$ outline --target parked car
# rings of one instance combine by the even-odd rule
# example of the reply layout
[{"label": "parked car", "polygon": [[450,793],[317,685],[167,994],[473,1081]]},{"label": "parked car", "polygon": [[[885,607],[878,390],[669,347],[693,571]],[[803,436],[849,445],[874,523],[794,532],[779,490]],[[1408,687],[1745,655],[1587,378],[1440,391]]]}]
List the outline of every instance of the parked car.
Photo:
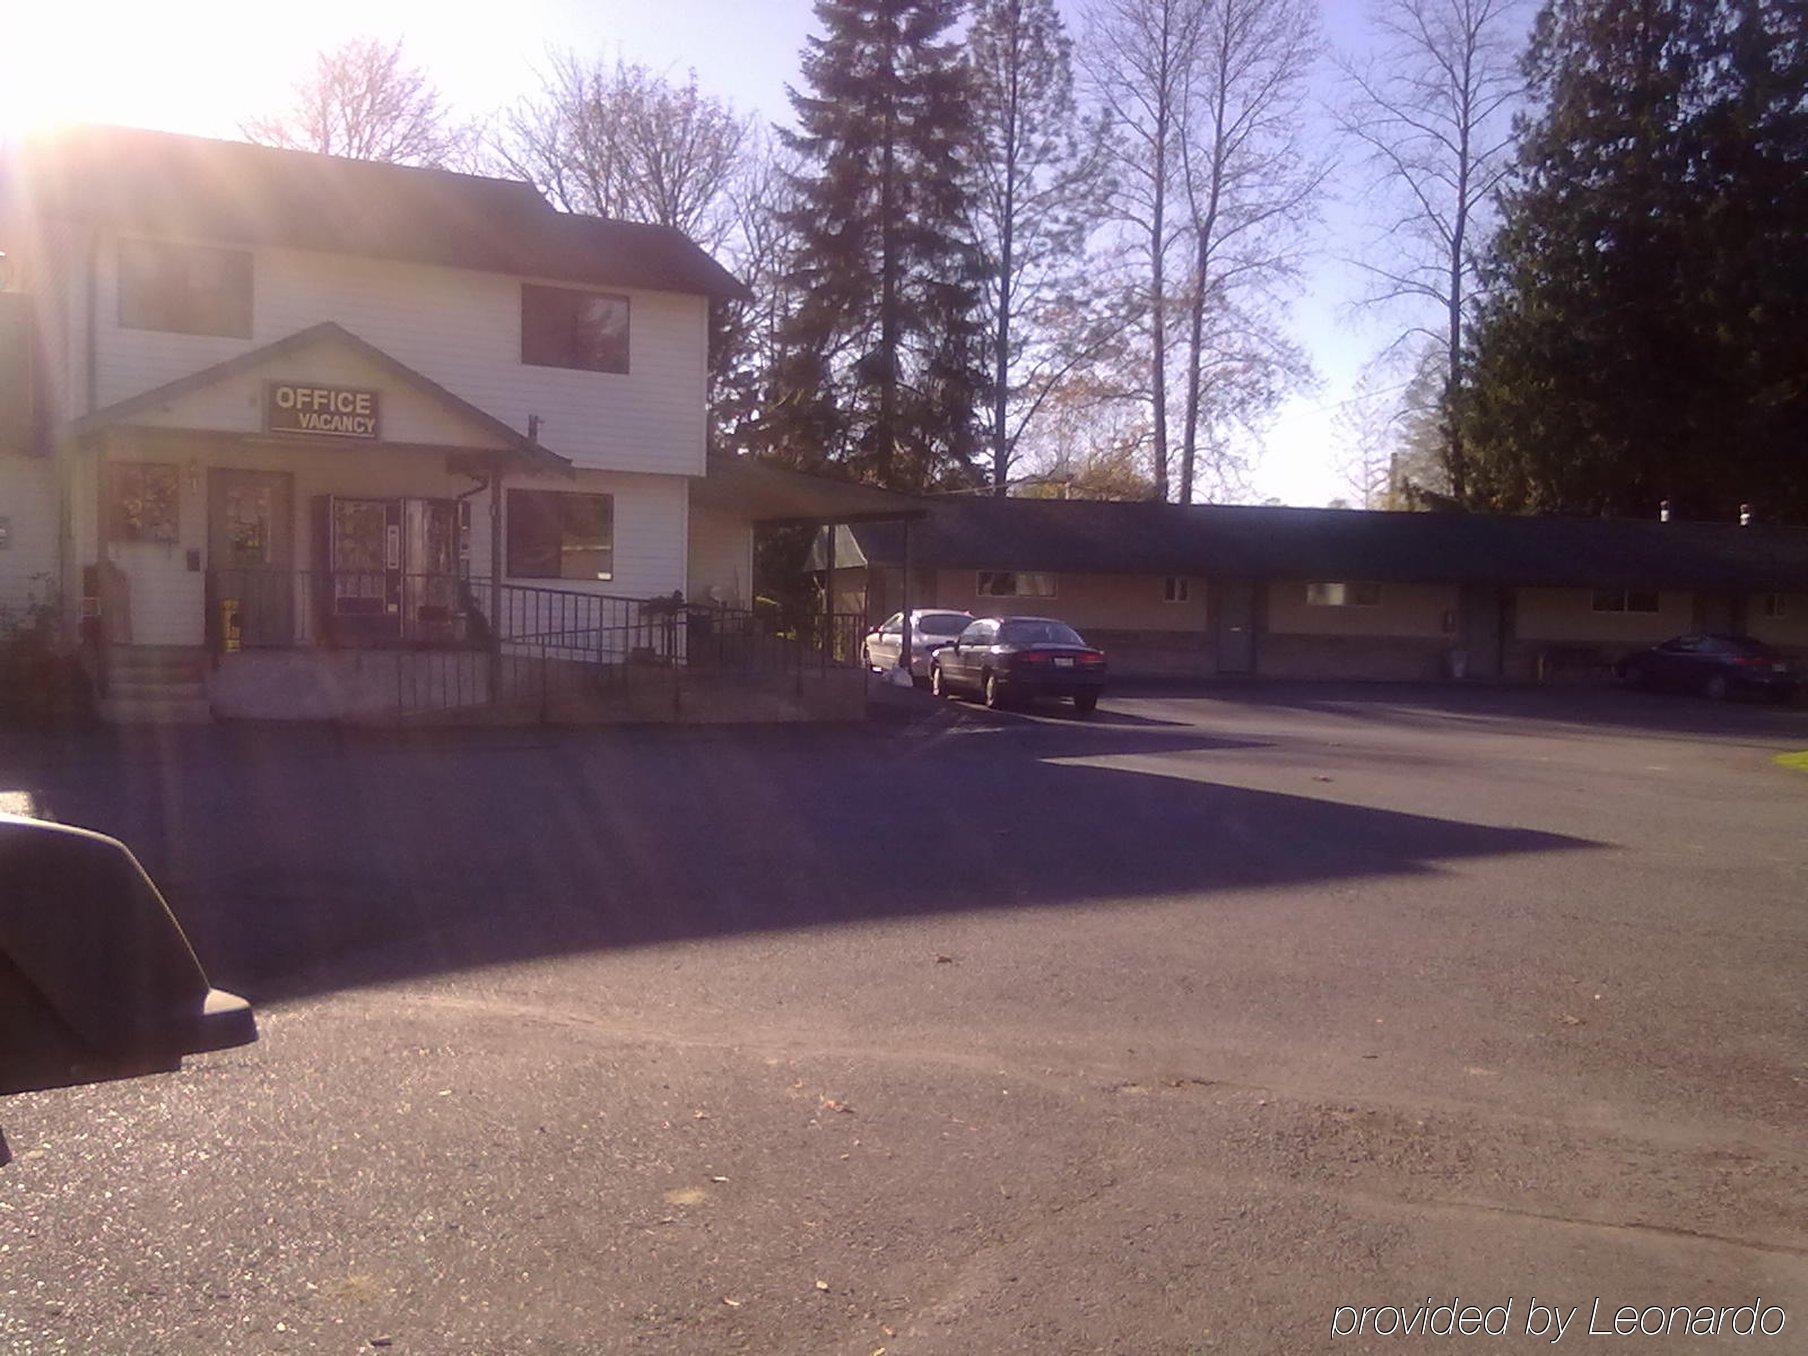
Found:
[{"label": "parked car", "polygon": [[1762,642],[1744,637],[1720,635],[1683,635],[1622,659],[1615,667],[1615,675],[1626,684],[1658,690],[1699,692],[1717,701],[1738,694],[1762,695],[1777,700],[1788,700],[1801,678],[1781,654]]},{"label": "parked car", "polygon": [[[960,634],[973,619],[969,612],[943,609],[920,609],[911,611],[911,672],[913,677],[928,678],[930,670],[931,652]],[[863,660],[868,668],[890,669],[898,666],[902,645],[903,613],[899,611],[868,633],[863,643]]]},{"label": "parked car", "polygon": [[963,691],[980,697],[988,707],[998,707],[1015,700],[1042,697],[1069,697],[1080,715],[1092,713],[1106,684],[1106,657],[1063,621],[1036,617],[1007,617],[973,620],[954,641],[933,651],[930,670],[931,686],[937,696],[950,697]]},{"label": "parked car", "polygon": [[122,843],[101,833],[0,813],[0,1094],[178,1068],[183,1056],[255,1041],[255,1017],[245,999],[212,987],[174,916],[139,862]]}]

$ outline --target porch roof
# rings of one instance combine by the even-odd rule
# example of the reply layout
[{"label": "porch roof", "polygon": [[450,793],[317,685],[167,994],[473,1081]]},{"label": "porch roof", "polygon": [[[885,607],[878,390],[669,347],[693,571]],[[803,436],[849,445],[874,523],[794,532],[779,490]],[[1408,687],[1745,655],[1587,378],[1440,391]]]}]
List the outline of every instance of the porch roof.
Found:
[{"label": "porch roof", "polygon": [[[184,397],[257,370],[271,361],[319,345],[331,345],[355,354],[392,379],[494,437],[496,448],[530,470],[569,472],[573,463],[512,428],[496,417],[336,323],[328,320],[94,411],[73,421],[68,430],[75,439],[86,439],[108,429],[127,426],[143,416],[157,412]],[[467,458],[483,455],[477,448],[447,449]],[[320,438],[321,444],[338,440]]]},{"label": "porch roof", "polygon": [[814,524],[889,521],[920,518],[928,509],[921,498],[855,482],[791,469],[745,456],[711,454],[707,461],[707,475],[692,478],[692,503],[764,523]]}]

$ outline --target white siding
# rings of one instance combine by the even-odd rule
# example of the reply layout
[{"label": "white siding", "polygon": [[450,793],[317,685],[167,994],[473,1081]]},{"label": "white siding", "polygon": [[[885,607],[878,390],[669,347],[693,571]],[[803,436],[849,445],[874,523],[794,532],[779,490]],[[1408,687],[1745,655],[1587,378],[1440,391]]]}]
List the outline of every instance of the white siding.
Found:
[{"label": "white siding", "polygon": [[323,321],[332,320],[518,430],[525,432],[530,414],[541,416],[541,442],[580,465],[602,469],[689,475],[704,472],[707,303],[703,297],[616,288],[631,298],[630,373],[621,375],[525,366],[520,361],[520,278],[443,267],[270,248],[254,250],[253,333],[247,340],[126,329],[117,324],[117,247],[109,240],[100,251],[98,329],[101,405],[141,392]]},{"label": "white siding", "polygon": [[53,465],[48,459],[0,455],[0,517],[10,520],[8,544],[0,549],[0,625],[34,603],[51,601],[55,592],[57,497]]}]

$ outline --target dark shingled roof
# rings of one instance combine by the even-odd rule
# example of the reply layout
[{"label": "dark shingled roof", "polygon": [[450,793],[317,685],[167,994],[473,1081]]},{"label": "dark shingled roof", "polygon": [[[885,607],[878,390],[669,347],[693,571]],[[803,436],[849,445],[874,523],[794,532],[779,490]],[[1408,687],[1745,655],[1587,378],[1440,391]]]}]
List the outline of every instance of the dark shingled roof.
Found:
[{"label": "dark shingled roof", "polygon": [[[1732,523],[1388,512],[1260,506],[1180,505],[978,497],[942,500],[910,531],[912,565],[957,568],[1371,581],[1769,591],[1808,591],[1808,529]],[[846,561],[853,543],[874,564],[899,564],[903,527],[893,522],[853,525],[840,540],[837,558]]]},{"label": "dark shingled roof", "polygon": [[558,212],[527,182],[380,163],[132,128],[83,127],[24,144],[0,173],[0,208],[96,222],[121,230],[420,262],[553,280],[719,296],[741,296],[742,285],[683,233],[671,228]]}]

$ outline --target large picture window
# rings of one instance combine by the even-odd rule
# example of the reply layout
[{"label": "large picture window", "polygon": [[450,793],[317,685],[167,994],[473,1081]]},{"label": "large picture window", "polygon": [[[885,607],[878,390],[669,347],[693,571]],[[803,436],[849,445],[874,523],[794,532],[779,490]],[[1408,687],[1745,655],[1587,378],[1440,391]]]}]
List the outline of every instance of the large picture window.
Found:
[{"label": "large picture window", "polygon": [[975,592],[982,597],[1055,597],[1055,577],[1052,573],[1017,571],[978,571]]},{"label": "large picture window", "polygon": [[625,296],[527,284],[522,286],[521,359],[524,364],[612,373],[629,372],[630,301]]},{"label": "large picture window", "polygon": [[179,517],[179,475],[177,467],[171,464],[118,462],[108,464],[105,471],[108,496],[108,536],[111,541],[171,543],[177,541]]},{"label": "large picture window", "polygon": [[611,495],[512,489],[507,496],[506,546],[508,575],[516,578],[604,581],[613,580],[613,504]]},{"label": "large picture window", "polygon": [[204,335],[250,338],[252,327],[252,259],[249,252],[206,246],[142,240],[122,240],[119,247],[118,324],[127,328]]},{"label": "large picture window", "polygon": [[1380,585],[1372,582],[1311,582],[1306,585],[1306,600],[1309,605],[1333,607],[1375,607],[1380,605],[1381,599]]}]

